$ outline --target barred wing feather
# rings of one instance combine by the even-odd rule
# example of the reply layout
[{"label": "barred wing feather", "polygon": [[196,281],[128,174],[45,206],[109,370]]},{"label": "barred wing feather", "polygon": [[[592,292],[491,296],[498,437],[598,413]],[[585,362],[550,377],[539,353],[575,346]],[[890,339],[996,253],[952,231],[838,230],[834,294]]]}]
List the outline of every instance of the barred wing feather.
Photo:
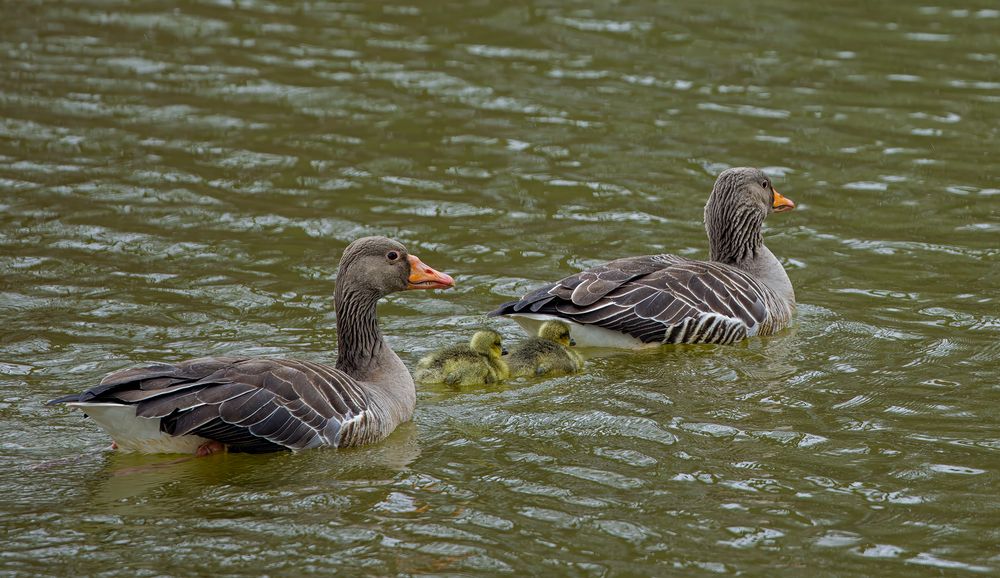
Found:
[{"label": "barred wing feather", "polygon": [[370,405],[367,394],[353,378],[336,369],[307,361],[261,358],[201,358],[173,364],[156,364],[124,370],[108,375],[101,384],[79,395],[76,401],[93,403],[106,402],[135,405],[137,418],[160,419],[160,430],[173,436],[194,435],[228,444],[230,450],[255,453],[286,449],[297,450],[321,446],[341,447],[368,442],[365,425]]},{"label": "barred wing feather", "polygon": [[540,314],[554,316],[582,325],[593,325],[629,335],[645,343],[733,343],[758,332],[768,319],[769,290],[744,272],[720,263],[695,261],[673,255],[654,255],[616,260],[576,274],[532,292],[517,301],[504,304],[490,315]]}]

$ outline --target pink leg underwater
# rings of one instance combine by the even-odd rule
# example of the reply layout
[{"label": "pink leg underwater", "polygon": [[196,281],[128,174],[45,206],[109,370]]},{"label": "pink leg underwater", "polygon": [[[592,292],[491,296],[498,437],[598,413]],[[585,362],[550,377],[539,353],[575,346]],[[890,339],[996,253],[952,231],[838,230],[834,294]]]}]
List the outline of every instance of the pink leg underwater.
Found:
[{"label": "pink leg underwater", "polygon": [[219,453],[223,453],[226,451],[226,447],[223,443],[216,441],[208,441],[198,447],[195,453],[195,457],[200,457],[207,456]]}]

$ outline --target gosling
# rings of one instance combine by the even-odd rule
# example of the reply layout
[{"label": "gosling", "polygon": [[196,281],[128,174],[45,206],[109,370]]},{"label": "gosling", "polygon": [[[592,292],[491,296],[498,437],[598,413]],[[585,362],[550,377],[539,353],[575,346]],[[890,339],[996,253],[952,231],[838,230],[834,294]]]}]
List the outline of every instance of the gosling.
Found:
[{"label": "gosling", "polygon": [[500,335],[491,329],[475,332],[468,345],[453,345],[428,355],[419,360],[415,374],[417,381],[430,384],[441,383],[453,386],[468,386],[498,383],[508,378],[510,373],[507,363],[500,357],[508,352],[503,348]]},{"label": "gosling", "polygon": [[561,321],[551,320],[540,325],[538,336],[524,341],[513,349],[507,359],[513,377],[531,377],[554,376],[575,373],[583,369],[583,358],[579,353],[568,348],[575,345],[575,341],[571,338],[569,326]]}]

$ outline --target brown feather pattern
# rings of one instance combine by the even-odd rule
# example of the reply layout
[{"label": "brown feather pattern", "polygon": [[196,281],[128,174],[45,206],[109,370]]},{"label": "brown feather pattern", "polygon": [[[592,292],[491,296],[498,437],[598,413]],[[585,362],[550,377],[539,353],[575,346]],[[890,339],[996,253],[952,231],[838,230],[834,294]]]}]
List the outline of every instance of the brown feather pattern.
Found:
[{"label": "brown feather pattern", "polygon": [[519,300],[501,305],[492,315],[534,313],[550,315],[581,324],[590,324],[630,335],[645,343],[708,343],[731,344],[752,335],[767,335],[785,327],[791,318],[791,311],[772,290],[746,273],[732,266],[716,262],[695,261],[674,255],[664,254],[619,259],[581,272],[533,291]]},{"label": "brown feather pattern", "polygon": [[206,357],[174,363],[156,363],[122,370],[106,376],[101,383],[81,393],[61,397],[48,403],[82,403],[108,403],[135,407],[136,417],[158,420],[160,431],[173,436],[195,435],[226,444],[231,451],[258,452],[307,449],[319,446],[348,447],[378,441],[391,433],[398,424],[411,419],[416,400],[413,380],[404,364],[385,342],[377,323],[376,304],[382,296],[412,288],[433,288],[429,285],[410,287],[413,274],[433,279],[434,287],[448,287],[454,282],[446,275],[437,273],[406,252],[404,245],[384,237],[364,237],[351,242],[342,255],[334,294],[339,350],[336,368],[293,359]]},{"label": "brown feather pattern", "polygon": [[136,406],[138,417],[161,418],[161,430],[171,435],[196,435],[226,443],[232,451],[259,452],[287,449],[297,450],[321,446],[340,447],[373,441],[381,436],[380,432],[365,435],[362,425],[368,422],[369,399],[361,385],[348,375],[336,369],[308,361],[264,358],[231,358],[219,357],[194,359],[173,364],[156,364],[128,369],[110,374],[97,386],[81,395],[86,401],[123,403]]},{"label": "brown feather pattern", "polygon": [[543,315],[563,319],[573,324],[595,326],[629,335],[645,343],[733,343],[749,336],[771,334],[787,326],[791,320],[795,306],[794,290],[781,264],[763,244],[762,226],[769,213],[794,208],[794,203],[778,195],[764,171],[750,167],[733,167],[719,174],[704,210],[706,232],[709,239],[710,261],[697,261],[673,255],[649,255],[616,260],[570,276],[529,293],[519,300],[503,304],[489,315]]}]

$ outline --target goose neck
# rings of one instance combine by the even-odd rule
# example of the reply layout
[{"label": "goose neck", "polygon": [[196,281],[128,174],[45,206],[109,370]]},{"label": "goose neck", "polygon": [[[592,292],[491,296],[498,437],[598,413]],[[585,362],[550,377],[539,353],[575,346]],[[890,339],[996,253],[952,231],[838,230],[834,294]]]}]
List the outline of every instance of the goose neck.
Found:
[{"label": "goose neck", "polygon": [[379,328],[376,315],[376,306],[380,296],[370,292],[345,290],[341,293],[339,285],[335,300],[337,316],[338,352],[336,368],[346,373],[366,386],[376,418],[374,422],[387,435],[398,424],[412,418],[416,400],[414,382],[406,366],[385,341]]},{"label": "goose neck", "polygon": [[762,232],[763,216],[760,212],[744,206],[732,206],[723,211],[719,206],[709,205],[706,209],[706,231],[709,239],[711,260],[733,265],[750,261],[756,259],[763,244]]},{"label": "goose neck", "polygon": [[386,347],[377,321],[376,308],[379,296],[369,291],[343,289],[339,283],[335,297],[336,320],[338,343],[338,355],[336,367],[357,379],[363,379],[373,368]]}]

